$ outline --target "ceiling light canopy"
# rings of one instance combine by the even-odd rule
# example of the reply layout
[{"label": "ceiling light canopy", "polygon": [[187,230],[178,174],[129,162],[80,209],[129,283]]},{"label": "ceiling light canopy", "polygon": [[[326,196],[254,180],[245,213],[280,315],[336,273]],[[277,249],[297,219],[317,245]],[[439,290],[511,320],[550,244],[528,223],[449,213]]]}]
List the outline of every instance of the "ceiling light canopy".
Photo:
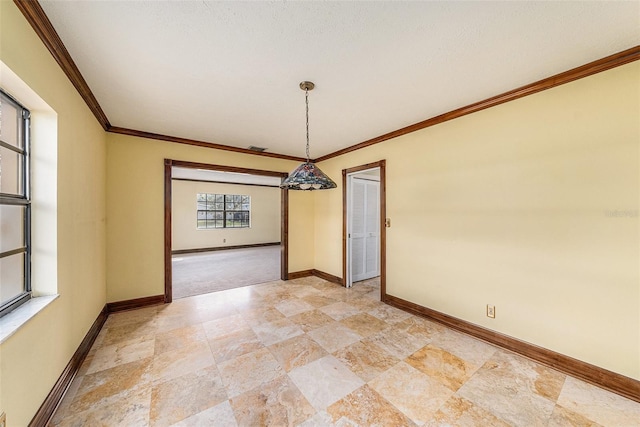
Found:
[{"label": "ceiling light canopy", "polygon": [[310,162],[309,145],[309,111],[308,92],[315,87],[314,83],[307,81],[300,82],[300,88],[305,91],[306,119],[306,162],[297,167],[282,183],[280,187],[282,188],[296,190],[319,190],[336,188],[336,183],[325,174],[314,164]]}]

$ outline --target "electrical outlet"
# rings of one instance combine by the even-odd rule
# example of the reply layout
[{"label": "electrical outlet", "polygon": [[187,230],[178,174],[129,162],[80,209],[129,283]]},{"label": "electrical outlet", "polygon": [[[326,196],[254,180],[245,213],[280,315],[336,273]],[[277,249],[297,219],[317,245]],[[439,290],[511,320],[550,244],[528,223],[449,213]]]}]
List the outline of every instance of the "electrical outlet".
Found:
[{"label": "electrical outlet", "polygon": [[1,415],[0,413],[0,427],[6,427],[6,415],[3,411]]},{"label": "electrical outlet", "polygon": [[495,318],[495,307],[496,306],[487,304],[486,309],[486,313],[487,317],[494,318]]},{"label": "electrical outlet", "polygon": [[223,239],[223,243],[226,243],[226,239],[227,238]]}]

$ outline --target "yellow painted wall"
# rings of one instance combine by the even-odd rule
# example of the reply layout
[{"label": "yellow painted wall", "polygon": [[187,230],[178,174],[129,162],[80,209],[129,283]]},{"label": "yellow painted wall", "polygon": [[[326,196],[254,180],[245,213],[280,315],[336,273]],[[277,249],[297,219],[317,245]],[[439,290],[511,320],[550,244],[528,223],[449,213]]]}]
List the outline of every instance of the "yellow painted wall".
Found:
[{"label": "yellow painted wall", "polygon": [[[640,380],[640,273],[639,224],[640,64],[634,63],[324,162],[319,166],[340,184],[341,169],[387,159],[387,213],[393,225],[387,232],[388,293]],[[12,1],[1,1],[0,6],[0,58],[58,114],[57,291],[61,296],[0,347],[0,410],[7,412],[9,425],[26,425],[42,402],[106,302],[161,294],[163,290],[163,159],[168,158],[288,172],[298,165],[294,162],[105,133]],[[290,192],[290,271],[318,269],[341,277],[342,200],[340,190],[321,192]],[[486,303],[497,305],[497,319],[484,317]],[[35,287],[49,289],[43,282]]]},{"label": "yellow painted wall", "polygon": [[[640,276],[639,225],[640,63],[636,62],[320,163],[320,167],[337,181],[343,169],[382,159],[387,159],[387,215],[393,222],[387,232],[387,293],[401,298],[640,380]],[[316,193],[315,268],[341,277],[341,190]],[[485,304],[496,305],[497,319],[486,318]]]},{"label": "yellow painted wall", "polygon": [[[116,134],[107,134],[107,285],[109,302],[163,294],[164,286],[164,158],[282,172],[289,172],[297,166],[298,162],[166,142]],[[300,251],[307,232],[306,225],[295,219],[298,212],[312,213],[312,204],[309,197],[290,197],[290,211],[293,217],[289,225],[289,272],[313,268],[313,251]]]},{"label": "yellow painted wall", "polygon": [[[281,238],[280,228],[281,218],[280,188],[272,187],[226,184],[176,180],[172,181],[172,250],[206,248],[280,242]],[[221,194],[237,194],[250,196],[250,227],[242,228],[197,229],[196,224],[196,198],[198,193]]]},{"label": "yellow painted wall", "polygon": [[315,232],[314,223],[315,201],[314,194],[317,191],[288,191],[289,195],[289,272],[298,272],[315,268],[314,258],[315,250]]},{"label": "yellow painted wall", "polygon": [[[57,288],[58,298],[0,346],[0,411],[6,411],[9,425],[18,426],[27,425],[56,381],[106,302],[105,208],[106,162],[106,145],[104,132],[79,95],[12,1],[0,1],[0,59],[32,90],[57,113],[57,264]],[[39,270],[43,264],[33,265],[36,290],[49,294],[55,279],[43,284],[46,277]],[[34,168],[51,168],[53,165],[34,165]]]}]

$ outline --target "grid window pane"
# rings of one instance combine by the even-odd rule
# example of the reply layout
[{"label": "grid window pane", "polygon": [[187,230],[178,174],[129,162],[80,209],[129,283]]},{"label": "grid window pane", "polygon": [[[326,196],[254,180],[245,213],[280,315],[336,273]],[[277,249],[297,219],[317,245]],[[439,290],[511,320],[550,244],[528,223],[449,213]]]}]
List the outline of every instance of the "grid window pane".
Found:
[{"label": "grid window pane", "polygon": [[24,252],[6,257],[0,259],[0,304],[4,304],[24,292],[25,274],[24,276],[25,256]]},{"label": "grid window pane", "polygon": [[0,193],[3,193],[17,195],[24,195],[23,191],[22,178],[23,169],[22,165],[23,161],[23,155],[3,147],[0,147]]},{"label": "grid window pane", "polygon": [[196,198],[197,204],[197,228],[203,229],[208,228],[247,228],[251,225],[249,223],[250,211],[250,196],[244,195],[230,195],[218,194],[198,193]]},{"label": "grid window pane", "polygon": [[21,303],[28,300],[30,288],[29,278],[30,254],[29,234],[30,224],[28,190],[29,186],[28,165],[28,146],[29,112],[0,89],[0,160],[0,208],[0,253],[4,254],[0,259],[0,316],[4,315]]},{"label": "grid window pane", "polygon": [[0,252],[5,252],[20,248],[25,247],[24,224],[26,212],[26,206],[6,205],[0,205]]},{"label": "grid window pane", "polygon": [[23,138],[20,138],[22,131],[21,109],[8,100],[3,97],[0,103],[0,139],[4,142],[19,148],[24,149],[24,143]]}]

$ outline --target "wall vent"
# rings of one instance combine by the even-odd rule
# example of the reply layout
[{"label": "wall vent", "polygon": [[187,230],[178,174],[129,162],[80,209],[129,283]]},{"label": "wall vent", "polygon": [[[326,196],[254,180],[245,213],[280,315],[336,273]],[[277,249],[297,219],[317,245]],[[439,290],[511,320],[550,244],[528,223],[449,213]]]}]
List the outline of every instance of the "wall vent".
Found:
[{"label": "wall vent", "polygon": [[267,148],[261,147],[259,147],[251,145],[251,146],[248,147],[249,150],[259,152],[263,152],[267,150]]}]

